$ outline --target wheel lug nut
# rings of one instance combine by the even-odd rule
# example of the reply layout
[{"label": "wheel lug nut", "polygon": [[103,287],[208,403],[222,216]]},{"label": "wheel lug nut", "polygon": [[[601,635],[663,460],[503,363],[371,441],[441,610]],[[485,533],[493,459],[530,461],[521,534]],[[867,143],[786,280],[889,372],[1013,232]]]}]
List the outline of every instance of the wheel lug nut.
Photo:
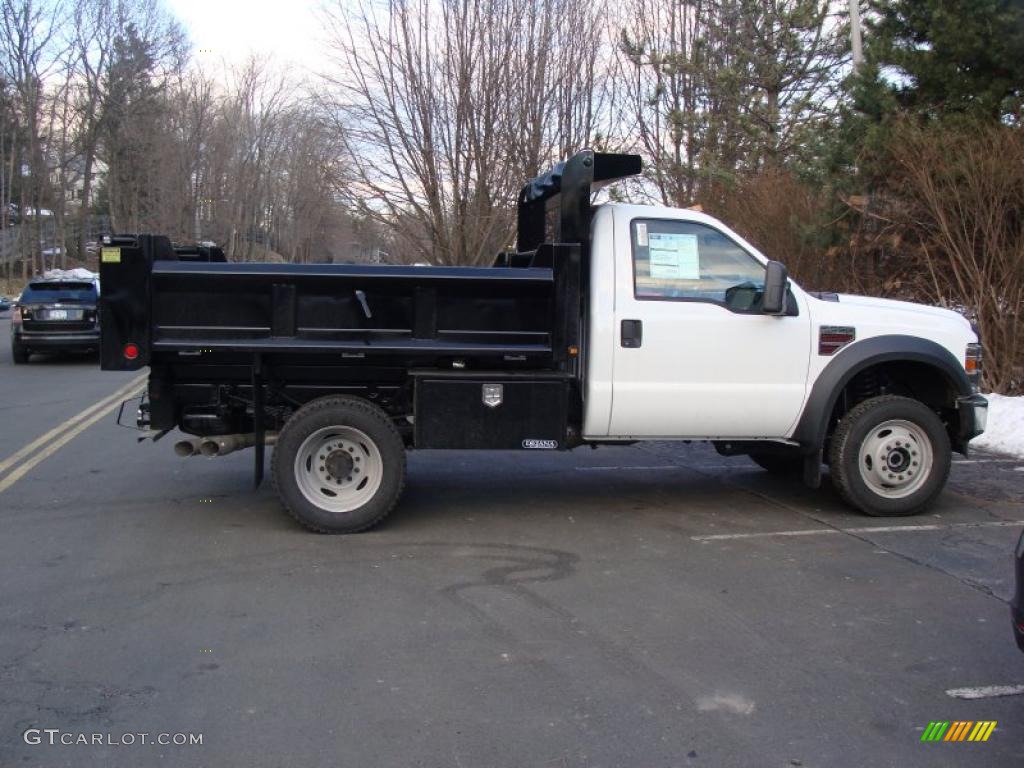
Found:
[{"label": "wheel lug nut", "polygon": [[352,477],[350,475],[347,479],[348,482],[351,482],[352,481]]}]

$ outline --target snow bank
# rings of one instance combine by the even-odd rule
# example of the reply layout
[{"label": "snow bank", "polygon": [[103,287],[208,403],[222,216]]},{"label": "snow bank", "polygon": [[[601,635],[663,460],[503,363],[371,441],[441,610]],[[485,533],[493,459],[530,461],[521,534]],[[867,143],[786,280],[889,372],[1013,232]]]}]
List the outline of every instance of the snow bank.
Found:
[{"label": "snow bank", "polygon": [[84,268],[75,268],[70,270],[56,269],[45,270],[43,278],[49,280],[73,280],[90,281],[98,278],[98,274]]},{"label": "snow bank", "polygon": [[980,436],[971,441],[971,447],[986,451],[1008,454],[1024,458],[1024,396],[1012,397],[995,394],[986,394],[989,404],[988,417],[986,431]]}]

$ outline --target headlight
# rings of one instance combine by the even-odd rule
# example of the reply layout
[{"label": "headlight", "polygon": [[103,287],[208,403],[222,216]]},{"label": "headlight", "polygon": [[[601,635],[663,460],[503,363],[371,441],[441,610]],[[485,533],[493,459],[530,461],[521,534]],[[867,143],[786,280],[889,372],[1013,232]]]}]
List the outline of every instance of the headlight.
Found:
[{"label": "headlight", "polygon": [[972,387],[973,392],[978,393],[980,389],[983,371],[983,352],[981,343],[971,343],[967,345],[964,362],[965,370]]}]

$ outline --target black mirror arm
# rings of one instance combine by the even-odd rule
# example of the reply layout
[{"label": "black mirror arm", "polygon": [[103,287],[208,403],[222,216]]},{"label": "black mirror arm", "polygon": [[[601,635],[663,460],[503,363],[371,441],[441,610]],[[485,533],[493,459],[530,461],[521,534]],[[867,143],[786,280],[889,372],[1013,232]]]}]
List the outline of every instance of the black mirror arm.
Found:
[{"label": "black mirror arm", "polygon": [[781,262],[769,261],[766,267],[766,271],[762,310],[765,314],[776,315],[784,315],[787,310],[787,299],[789,291],[789,284],[788,275],[785,267]]}]

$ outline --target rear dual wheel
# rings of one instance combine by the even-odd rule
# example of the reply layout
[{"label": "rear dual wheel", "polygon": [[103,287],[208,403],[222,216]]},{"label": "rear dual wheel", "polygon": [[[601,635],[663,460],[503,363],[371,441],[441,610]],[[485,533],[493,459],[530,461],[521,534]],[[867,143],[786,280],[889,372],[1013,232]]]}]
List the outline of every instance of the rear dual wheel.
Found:
[{"label": "rear dual wheel", "polygon": [[357,398],[327,397],[312,401],[295,412],[282,428],[272,455],[272,473],[279,496],[291,515],[309,529],[324,533],[353,533],[367,529],[383,520],[395,505],[405,484],[405,450],[401,436],[388,415],[378,407]]}]

